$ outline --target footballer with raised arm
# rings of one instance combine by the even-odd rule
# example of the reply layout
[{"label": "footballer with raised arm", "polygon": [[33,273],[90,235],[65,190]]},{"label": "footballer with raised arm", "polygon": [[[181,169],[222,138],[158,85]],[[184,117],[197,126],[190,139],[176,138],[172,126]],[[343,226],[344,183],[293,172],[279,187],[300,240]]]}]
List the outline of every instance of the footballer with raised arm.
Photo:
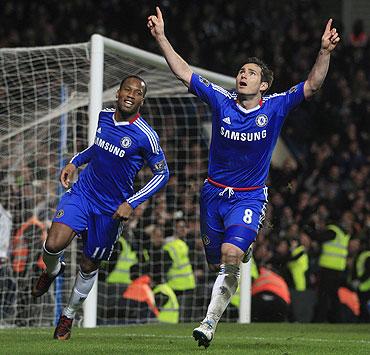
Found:
[{"label": "footballer with raised arm", "polygon": [[206,316],[199,326],[193,330],[193,336],[200,346],[208,347],[214,336],[216,327],[232,296],[238,287],[240,261],[246,261],[251,253],[251,245],[255,240],[266,210],[267,196],[266,181],[273,151],[286,115],[305,99],[311,98],[321,87],[328,71],[331,53],[338,43],[340,39],[336,29],[332,27],[332,18],[327,22],[316,61],[306,80],[297,84],[286,92],[264,96],[265,92],[270,88],[273,80],[273,73],[260,59],[253,57],[246,60],[236,76],[236,92],[230,92],[193,72],[187,62],[176,53],[165,35],[163,15],[157,6],[155,15],[149,16],[147,26],[160,48],[171,70],[189,89],[193,93],[210,106],[212,113],[212,135],[209,156],[208,177],[201,191],[201,233],[208,263],[211,270],[217,270],[218,274],[213,289]]}]

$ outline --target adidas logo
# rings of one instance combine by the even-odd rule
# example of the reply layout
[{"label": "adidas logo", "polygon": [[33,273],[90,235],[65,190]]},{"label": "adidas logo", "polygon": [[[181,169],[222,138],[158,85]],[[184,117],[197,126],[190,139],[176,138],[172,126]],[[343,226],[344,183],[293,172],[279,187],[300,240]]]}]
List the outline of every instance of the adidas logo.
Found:
[{"label": "adidas logo", "polygon": [[227,117],[225,117],[222,121],[228,124],[231,124],[231,121],[229,116]]},{"label": "adidas logo", "polygon": [[100,134],[102,130],[101,131],[101,127],[100,126],[97,130],[97,134],[98,132]]}]

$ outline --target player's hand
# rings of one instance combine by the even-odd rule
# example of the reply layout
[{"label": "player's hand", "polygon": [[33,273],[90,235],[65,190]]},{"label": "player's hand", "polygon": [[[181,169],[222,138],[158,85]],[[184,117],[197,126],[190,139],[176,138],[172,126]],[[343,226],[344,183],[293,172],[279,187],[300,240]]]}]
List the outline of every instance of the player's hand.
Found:
[{"label": "player's hand", "polygon": [[160,37],[164,36],[164,22],[162,14],[160,9],[157,5],[156,10],[156,15],[151,15],[148,17],[148,21],[147,26],[149,29],[153,37],[157,39]]},{"label": "player's hand", "polygon": [[330,53],[336,46],[340,40],[339,34],[337,32],[336,28],[331,28],[332,23],[333,19],[329,19],[326,26],[321,42],[321,49],[326,51]]},{"label": "player's hand", "polygon": [[73,181],[73,176],[76,169],[76,167],[74,164],[70,163],[63,168],[60,177],[60,181],[63,187],[67,189],[71,186],[71,182]]},{"label": "player's hand", "polygon": [[114,219],[118,219],[122,221],[127,222],[133,211],[133,208],[126,202],[124,202],[118,207],[114,214],[112,218]]}]

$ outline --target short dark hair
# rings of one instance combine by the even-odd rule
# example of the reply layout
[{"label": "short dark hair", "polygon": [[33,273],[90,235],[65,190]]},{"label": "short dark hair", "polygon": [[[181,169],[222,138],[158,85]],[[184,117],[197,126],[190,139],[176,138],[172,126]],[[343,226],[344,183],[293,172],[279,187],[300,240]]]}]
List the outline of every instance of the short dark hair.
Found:
[{"label": "short dark hair", "polygon": [[273,72],[271,69],[269,69],[267,65],[260,59],[256,57],[250,57],[246,60],[245,64],[252,63],[258,65],[261,69],[261,76],[262,82],[267,82],[268,84],[268,88],[263,92],[265,93],[271,86],[273,82],[274,77]]},{"label": "short dark hair", "polygon": [[129,75],[122,79],[122,80],[120,84],[120,87],[119,88],[121,89],[123,84],[124,84],[125,81],[131,78],[134,78],[143,82],[144,84],[144,88],[143,97],[145,97],[147,90],[147,84],[144,79],[143,79],[140,77],[136,75]]}]

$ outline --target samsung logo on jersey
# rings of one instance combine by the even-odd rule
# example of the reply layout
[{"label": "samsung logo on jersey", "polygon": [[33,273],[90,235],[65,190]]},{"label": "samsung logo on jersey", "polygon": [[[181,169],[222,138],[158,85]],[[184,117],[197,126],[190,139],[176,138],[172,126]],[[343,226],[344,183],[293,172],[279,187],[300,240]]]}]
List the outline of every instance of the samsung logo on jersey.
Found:
[{"label": "samsung logo on jersey", "polygon": [[95,144],[101,148],[117,156],[122,157],[125,155],[125,151],[122,149],[98,137],[95,137]]},{"label": "samsung logo on jersey", "polygon": [[259,132],[241,132],[243,133],[228,130],[223,127],[221,127],[221,131],[220,132],[223,137],[233,140],[244,141],[250,141],[248,142],[254,141],[258,141],[262,139],[265,139],[267,135],[267,131],[263,130]]}]

